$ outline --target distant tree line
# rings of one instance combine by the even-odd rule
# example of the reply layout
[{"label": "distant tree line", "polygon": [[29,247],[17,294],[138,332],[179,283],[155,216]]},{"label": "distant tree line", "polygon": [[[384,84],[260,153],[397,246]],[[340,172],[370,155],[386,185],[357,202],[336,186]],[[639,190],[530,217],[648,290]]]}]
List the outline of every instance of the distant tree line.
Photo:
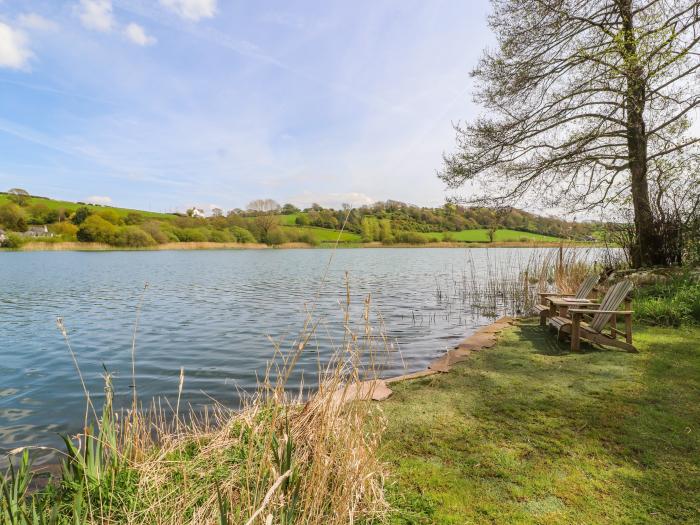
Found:
[{"label": "distant tree line", "polygon": [[466,207],[450,204],[437,208],[419,207],[392,200],[355,208],[345,204],[341,209],[325,208],[316,204],[302,210],[290,203],[280,205],[271,199],[259,199],[251,202],[245,209],[234,209],[226,213],[219,208],[206,218],[202,213],[155,215],[101,206],[83,205],[66,209],[52,205],[52,201],[31,197],[27,194],[7,192],[9,202],[0,205],[0,228],[12,232],[24,232],[33,225],[46,225],[53,237],[41,240],[93,242],[126,247],[146,247],[175,242],[260,243],[275,245],[291,242],[299,242],[314,245],[319,244],[319,228],[353,233],[364,242],[401,243],[421,244],[442,239],[451,240],[450,232],[474,229],[486,229],[491,240],[496,229],[507,229],[579,240],[589,239],[599,225],[567,221],[551,217],[545,217],[512,208],[497,210],[481,207]]}]

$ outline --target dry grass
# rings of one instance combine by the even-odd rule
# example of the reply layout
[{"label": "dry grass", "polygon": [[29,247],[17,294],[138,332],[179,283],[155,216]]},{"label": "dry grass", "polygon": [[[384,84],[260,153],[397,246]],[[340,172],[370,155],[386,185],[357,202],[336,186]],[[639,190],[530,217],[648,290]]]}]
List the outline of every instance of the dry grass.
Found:
[{"label": "dry grass", "polygon": [[[350,332],[321,373],[320,387],[310,396],[289,393],[286,383],[300,354],[309,346],[316,328],[311,322],[309,331],[298,338],[293,352],[283,355],[279,350],[257,392],[246,399],[244,409],[235,412],[216,403],[209,412],[183,420],[164,417],[162,408],[151,410],[148,422],[141,419],[124,428],[123,437],[139,444],[130,451],[134,458],[130,463],[138,478],[138,508],[131,510],[117,509],[124,523],[219,524],[224,513],[228,523],[246,523],[255,515],[255,523],[339,524],[380,521],[387,509],[383,494],[383,466],[376,456],[384,424],[379,408],[369,402],[371,390],[361,389],[360,399],[351,403],[338,403],[338,392],[358,386],[367,376],[375,376],[371,358],[383,343],[374,337],[364,338]],[[113,517],[94,515],[94,524]]]},{"label": "dry grass", "polygon": [[[310,305],[305,325],[289,349],[283,350],[278,344],[256,391],[244,396],[242,409],[234,410],[217,403],[202,412],[181,411],[181,396],[186,379],[181,372],[179,393],[175,407],[166,400],[155,400],[144,410],[135,391],[131,408],[115,414],[112,409],[111,377],[105,376],[107,400],[99,417],[86,390],[86,419],[96,426],[66,441],[67,452],[60,478],[41,492],[29,496],[24,483],[13,501],[0,499],[0,512],[14,513],[12,523],[25,524],[37,522],[32,512],[46,520],[40,523],[139,524],[318,524],[377,523],[383,521],[388,509],[384,499],[384,467],[377,454],[385,423],[379,406],[370,402],[374,383],[389,349],[385,334],[371,325],[382,317],[373,310],[370,296],[364,302],[359,323],[351,322],[349,289],[342,313],[346,329],[343,339],[332,345],[330,359],[322,360],[316,333],[326,327]],[[289,380],[303,352],[318,352],[318,387],[312,390]],[[58,325],[72,354],[70,341],[61,319]],[[344,402],[347,391],[353,391],[352,402]],[[138,313],[134,328],[134,342],[138,324]],[[133,360],[138,360],[134,345]]]},{"label": "dry grass", "polygon": [[550,291],[553,287],[556,292],[566,294],[575,293],[580,285],[586,277],[596,270],[595,263],[591,258],[590,250],[574,249],[562,246],[557,249],[535,254],[529,261],[527,271],[530,282],[536,284],[538,292]]}]

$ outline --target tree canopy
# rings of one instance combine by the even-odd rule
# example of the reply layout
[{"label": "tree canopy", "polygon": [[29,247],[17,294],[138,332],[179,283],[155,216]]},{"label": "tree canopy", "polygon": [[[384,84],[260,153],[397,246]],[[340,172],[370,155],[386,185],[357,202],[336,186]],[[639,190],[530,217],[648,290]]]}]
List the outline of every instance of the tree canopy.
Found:
[{"label": "tree canopy", "polygon": [[657,177],[660,159],[690,152],[699,139],[689,134],[690,116],[700,103],[697,85],[700,64],[696,49],[700,35],[699,2],[692,0],[492,0],[493,12],[489,20],[499,42],[496,50],[486,51],[473,74],[477,82],[475,101],[487,111],[485,116],[456,127],[457,150],[446,157],[441,177],[451,188],[472,182],[479,192],[474,201],[496,200],[498,204],[512,204],[524,199],[535,199],[541,204],[579,210],[612,205],[632,206],[636,235],[634,261],[636,265],[666,263],[659,236],[658,215],[653,212],[648,179]]}]

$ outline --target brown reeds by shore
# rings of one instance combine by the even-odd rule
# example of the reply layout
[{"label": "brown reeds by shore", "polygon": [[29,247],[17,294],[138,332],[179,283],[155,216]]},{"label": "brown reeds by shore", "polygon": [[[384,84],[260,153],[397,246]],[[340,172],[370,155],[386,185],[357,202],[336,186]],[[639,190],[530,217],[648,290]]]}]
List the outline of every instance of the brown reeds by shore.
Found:
[{"label": "brown reeds by shore", "polygon": [[341,310],[345,328],[343,339],[333,343],[328,360],[318,356],[318,387],[312,390],[289,382],[303,352],[317,352],[316,332],[325,329],[323,318],[315,314],[315,302],[307,307],[308,314],[302,330],[286,350],[273,340],[273,355],[256,391],[244,395],[242,407],[235,410],[215,402],[201,413],[185,408],[181,398],[187,380],[183,370],[179,377],[177,401],[156,400],[144,407],[138,397],[136,375],[138,356],[136,341],[141,301],[137,309],[132,350],[133,399],[128,410],[114,411],[111,375],[105,371],[106,400],[100,414],[82,380],[78,357],[74,353],[64,320],[56,322],[75,364],[86,397],[85,430],[73,437],[65,436],[66,452],[61,452],[62,464],[60,475],[39,492],[28,493],[32,475],[27,447],[10,452],[19,459],[19,466],[0,478],[0,518],[14,524],[45,523],[241,524],[337,524],[382,522],[387,510],[384,494],[384,467],[377,454],[384,424],[380,409],[371,403],[373,383],[391,349],[382,327],[381,317],[373,308],[370,295],[365,300],[358,323],[351,322],[350,292]]},{"label": "brown reeds by shore", "polygon": [[[204,250],[249,250],[272,249],[367,248],[551,248],[557,245],[551,242],[534,242],[504,242],[482,243],[458,242],[437,242],[422,244],[405,244],[401,243],[383,244],[379,242],[363,243],[338,243],[337,247],[334,243],[322,243],[316,246],[300,242],[293,242],[272,246],[260,243],[240,243],[226,242],[222,243],[208,242],[172,242],[144,248],[129,248],[112,246],[104,243],[82,242],[28,242],[18,249],[12,250],[0,248],[0,252],[5,251],[22,251],[26,252],[49,251],[167,251]],[[566,247],[590,247],[591,243],[567,243]]]}]

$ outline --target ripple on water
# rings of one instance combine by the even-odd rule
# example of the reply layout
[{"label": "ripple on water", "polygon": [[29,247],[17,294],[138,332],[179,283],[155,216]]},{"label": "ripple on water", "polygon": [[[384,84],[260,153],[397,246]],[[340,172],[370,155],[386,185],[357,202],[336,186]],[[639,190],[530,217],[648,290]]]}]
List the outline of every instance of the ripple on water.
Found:
[{"label": "ripple on water", "polygon": [[[71,357],[54,321],[62,315],[85,382],[98,403],[102,398],[104,369],[113,374],[117,405],[131,396],[131,340],[137,305],[148,281],[139,325],[136,354],[138,390],[142,398],[177,395],[180,366],[185,369],[184,400],[195,406],[212,402],[209,396],[236,407],[239,388],[251,390],[274,350],[269,337],[288,348],[296,341],[307,307],[314,300],[331,251],[322,250],[255,250],[247,251],[117,252],[102,253],[70,252],[0,253],[0,448],[6,450],[29,444],[61,447],[58,432],[75,432],[82,426],[85,398]],[[345,273],[349,273],[352,317],[360,328],[364,297],[371,292],[374,314],[380,313],[394,350],[385,374],[396,375],[425,367],[428,362],[490,319],[482,317],[465,304],[453,304],[449,312],[436,299],[436,274],[448,278],[469,265],[475,268],[475,278],[484,279],[489,260],[527,260],[532,250],[487,250],[439,249],[337,250],[314,312],[322,319],[317,336],[300,360],[297,379],[304,375],[305,384],[313,386],[319,359],[327,358],[333,343],[343,339],[341,304],[345,303]]]}]

